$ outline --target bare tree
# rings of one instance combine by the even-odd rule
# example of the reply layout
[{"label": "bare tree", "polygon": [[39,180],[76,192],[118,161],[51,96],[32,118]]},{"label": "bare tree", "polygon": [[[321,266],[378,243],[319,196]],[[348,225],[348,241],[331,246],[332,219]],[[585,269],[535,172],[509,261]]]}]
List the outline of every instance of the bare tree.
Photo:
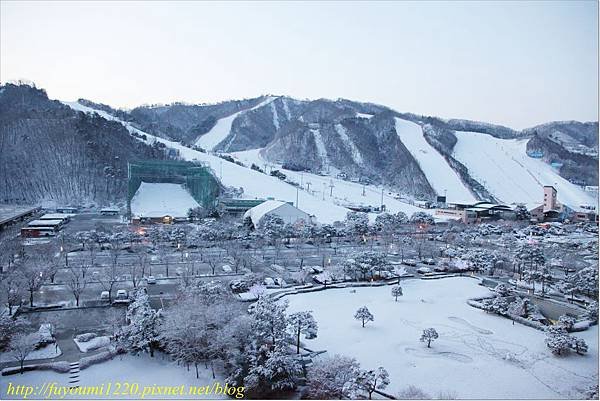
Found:
[{"label": "bare tree", "polygon": [[169,249],[166,245],[162,244],[164,245],[159,245],[157,249],[158,253],[159,260],[165,265],[166,271],[166,277],[170,276],[169,275],[169,253],[170,253]]},{"label": "bare tree", "polygon": [[29,293],[29,303],[30,307],[33,307],[34,297],[34,293],[39,290],[44,280],[44,271],[43,267],[38,265],[34,262],[27,260],[24,264],[19,271],[20,275],[21,275],[24,286]]},{"label": "bare tree", "polygon": [[8,309],[9,315],[12,315],[12,308],[19,305],[21,301],[22,290],[23,286],[23,280],[22,276],[15,271],[12,271],[0,276],[0,286],[3,298],[4,303]]},{"label": "bare tree", "polygon": [[71,267],[69,269],[69,276],[66,282],[67,287],[70,289],[76,301],[76,306],[79,307],[79,303],[81,295],[87,285],[86,279],[82,272],[82,270]]},{"label": "bare tree", "polygon": [[112,292],[116,283],[117,283],[119,279],[118,274],[118,265],[110,265],[104,269],[102,274],[97,278],[104,291],[107,291],[109,294],[109,302],[112,302]]},{"label": "bare tree", "polygon": [[216,273],[216,269],[221,259],[219,256],[215,255],[212,255],[205,258],[206,263],[208,264],[211,269],[213,277]]},{"label": "bare tree", "polygon": [[34,351],[37,341],[38,337],[37,333],[33,333],[23,336],[16,336],[11,340],[9,348],[13,358],[20,363],[20,373],[23,374],[24,363],[28,356]]}]

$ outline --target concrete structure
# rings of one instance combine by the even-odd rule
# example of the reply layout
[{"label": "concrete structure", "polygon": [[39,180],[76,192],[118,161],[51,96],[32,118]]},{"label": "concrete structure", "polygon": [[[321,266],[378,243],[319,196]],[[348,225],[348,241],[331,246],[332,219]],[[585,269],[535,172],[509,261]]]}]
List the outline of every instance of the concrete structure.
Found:
[{"label": "concrete structure", "polygon": [[467,224],[489,220],[497,220],[501,219],[508,220],[514,220],[516,215],[512,207],[507,205],[497,204],[485,201],[474,202],[476,203],[460,202],[449,203],[449,208],[440,209],[436,209],[435,216],[444,217],[462,221],[463,223]]},{"label": "concrete structure", "polygon": [[38,218],[38,220],[60,220],[64,222],[62,223],[66,223],[70,221],[70,217],[72,217],[68,214],[58,213],[47,213],[49,214],[45,214]]},{"label": "concrete structure", "polygon": [[0,230],[2,230],[13,224],[17,223],[31,217],[40,211],[40,207],[22,206],[4,205],[0,205]]},{"label": "concrete structure", "polygon": [[55,209],[57,213],[67,213],[71,214],[76,213],[78,212],[78,208],[69,206],[64,206],[66,207],[58,207]]},{"label": "concrete structure", "polygon": [[62,228],[63,224],[65,224],[63,220],[34,220],[28,223],[27,227],[21,228],[21,236],[25,238],[32,237],[41,237],[54,236]]},{"label": "concrete structure", "polygon": [[250,218],[255,228],[256,227],[260,226],[262,220],[267,216],[276,216],[282,219],[285,223],[294,224],[302,220],[306,222],[311,222],[311,216],[305,212],[295,207],[290,203],[274,200],[268,200],[250,209],[244,214],[243,219]]},{"label": "concrete structure", "polygon": [[583,205],[576,209],[572,209],[567,206],[560,203],[557,199],[557,190],[552,186],[544,186],[543,191],[544,195],[542,204],[530,210],[531,217],[539,222],[558,221],[562,221],[568,219],[577,222],[594,222],[598,223],[598,215],[595,206]]},{"label": "concrete structure", "polygon": [[229,214],[234,215],[240,215],[244,213],[248,210],[252,208],[261,204],[267,200],[263,199],[221,199],[220,204],[225,211]]},{"label": "concrete structure", "polygon": [[543,211],[544,213],[552,211],[560,211],[562,205],[558,204],[557,195],[557,190],[552,186],[544,186],[543,190],[544,194],[543,207]]}]

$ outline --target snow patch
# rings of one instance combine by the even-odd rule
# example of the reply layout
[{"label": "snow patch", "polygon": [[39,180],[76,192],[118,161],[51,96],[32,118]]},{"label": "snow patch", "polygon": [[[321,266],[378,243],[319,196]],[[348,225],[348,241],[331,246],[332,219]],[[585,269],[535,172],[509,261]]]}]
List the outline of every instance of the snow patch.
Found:
[{"label": "snow patch", "polygon": [[329,165],[329,161],[327,151],[319,128],[309,130],[312,132],[316,144],[317,150],[319,156],[322,161],[323,165]]},{"label": "snow patch", "polygon": [[273,115],[273,125],[275,126],[276,130],[279,130],[280,127],[279,120],[276,108],[274,102],[272,102],[269,104]]},{"label": "snow patch", "polygon": [[362,165],[363,161],[362,156],[359,150],[354,143],[347,134],[347,130],[344,126],[340,124],[336,124],[335,127],[336,131],[350,152],[353,159],[356,164]]},{"label": "snow patch", "polygon": [[286,115],[288,121],[291,120],[291,115],[287,101],[287,99],[286,98],[282,98],[282,102],[284,111]]},{"label": "snow patch", "polygon": [[440,195],[446,193],[448,200],[475,201],[476,199],[462,181],[459,176],[450,166],[441,154],[426,141],[422,129],[418,124],[395,117],[396,123],[396,130],[399,137],[402,142],[416,160],[434,190]]},{"label": "snow patch", "polygon": [[165,183],[152,183],[142,182],[131,202],[131,212],[133,216],[146,217],[161,217],[165,216],[178,217],[187,217],[187,211],[200,206],[187,190],[181,184]]},{"label": "snow patch", "polygon": [[201,147],[206,150],[212,150],[229,136],[233,122],[238,116],[248,111],[257,109],[271,102],[276,98],[273,97],[268,97],[267,99],[255,106],[246,110],[242,110],[224,118],[218,120],[214,127],[207,133],[199,137],[195,143],[195,145]]}]

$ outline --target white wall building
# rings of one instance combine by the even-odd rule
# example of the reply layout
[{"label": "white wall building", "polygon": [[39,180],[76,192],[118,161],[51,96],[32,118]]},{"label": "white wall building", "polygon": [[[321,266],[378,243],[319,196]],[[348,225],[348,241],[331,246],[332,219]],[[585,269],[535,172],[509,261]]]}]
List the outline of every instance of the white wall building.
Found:
[{"label": "white wall building", "polygon": [[255,227],[259,226],[263,218],[268,215],[272,216],[276,216],[282,219],[286,223],[293,224],[303,219],[307,223],[311,221],[311,216],[305,212],[288,203],[274,200],[268,200],[246,211],[243,217],[245,220],[248,216],[252,221]]}]

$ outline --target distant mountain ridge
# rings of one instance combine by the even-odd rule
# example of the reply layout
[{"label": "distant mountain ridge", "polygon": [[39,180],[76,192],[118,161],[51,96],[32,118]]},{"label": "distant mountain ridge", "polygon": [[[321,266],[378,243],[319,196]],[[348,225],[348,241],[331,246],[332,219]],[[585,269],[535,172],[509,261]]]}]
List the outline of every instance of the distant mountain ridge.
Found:
[{"label": "distant mountain ridge", "polygon": [[[560,156],[564,166],[558,170],[562,176],[589,185],[598,185],[598,122],[553,122],[522,130],[516,130],[500,125],[461,119],[449,119],[398,112],[386,106],[343,99],[300,100],[285,96],[265,96],[204,106],[179,104],[156,107],[137,107],[125,116],[138,125],[140,129],[190,145],[201,143],[203,136],[209,134],[217,139],[216,144],[207,150],[228,153],[264,147],[263,156],[269,161],[309,171],[337,170],[355,178],[392,186],[419,197],[432,198],[436,193],[414,157],[400,141],[394,127],[395,117],[421,126],[426,141],[447,160],[449,168],[453,169],[476,198],[494,200],[494,196],[468,172],[468,168],[453,157],[453,149],[456,142],[456,131],[475,132],[503,139],[527,138],[545,154],[544,159],[551,164]],[[541,139],[550,140],[552,132],[569,139],[568,146],[554,141],[552,148]],[[214,133],[224,127],[215,127],[218,121],[234,115],[227,132]]]},{"label": "distant mountain ridge", "polygon": [[[260,149],[260,155],[264,161],[292,170],[343,177],[348,180],[380,184],[418,199],[435,200],[435,196],[447,194],[452,198],[469,198],[503,202],[497,189],[490,186],[490,179],[501,166],[490,166],[489,171],[483,171],[464,156],[455,152],[459,142],[471,137],[456,133],[475,133],[499,139],[493,147],[518,141],[547,165],[543,173],[527,170],[527,174],[559,175],[581,185],[598,185],[598,122],[552,122],[523,130],[516,130],[499,125],[460,119],[449,119],[398,112],[386,106],[343,99],[300,100],[285,96],[264,95],[255,98],[229,101],[213,104],[181,104],[144,106],[123,110],[81,98],[78,103],[126,122],[144,132],[194,148],[217,153],[229,153]],[[149,145],[136,142],[119,123],[72,110],[60,102],[49,100],[44,91],[30,86],[8,84],[0,87],[0,128],[3,140],[0,164],[8,173],[0,185],[0,196],[30,201],[38,199],[99,199],[103,203],[111,200],[109,184],[118,189],[124,185],[126,160],[134,158],[165,158],[164,144]],[[51,145],[40,149],[40,164],[30,152],[33,143],[22,140],[34,134]],[[45,165],[51,166],[48,170],[65,171],[77,178],[75,185],[41,172]],[[60,144],[74,161],[63,167],[64,161],[50,160],[55,144]],[[23,174],[24,187],[34,190],[15,190]],[[89,182],[75,165],[86,167]],[[539,175],[535,182],[556,181]],[[35,187],[34,178],[40,176],[43,186]],[[463,152],[466,144],[460,143]]]}]

